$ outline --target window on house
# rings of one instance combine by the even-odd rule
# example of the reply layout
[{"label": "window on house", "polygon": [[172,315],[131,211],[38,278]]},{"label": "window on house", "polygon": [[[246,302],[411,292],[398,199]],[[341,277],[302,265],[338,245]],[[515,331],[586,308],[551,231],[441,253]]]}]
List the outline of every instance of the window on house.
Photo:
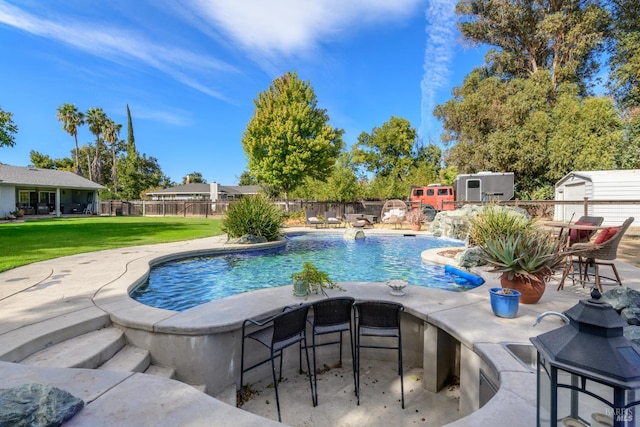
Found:
[{"label": "window on house", "polygon": [[28,191],[19,191],[19,203],[22,205],[29,206],[30,204],[30,192]]}]

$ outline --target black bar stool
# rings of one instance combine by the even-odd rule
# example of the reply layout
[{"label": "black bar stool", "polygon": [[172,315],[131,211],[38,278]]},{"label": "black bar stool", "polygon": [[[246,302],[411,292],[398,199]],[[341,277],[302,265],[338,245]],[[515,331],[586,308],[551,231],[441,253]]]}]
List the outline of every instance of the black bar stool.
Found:
[{"label": "black bar stool", "polygon": [[[292,308],[286,306],[283,312],[260,322],[249,318],[243,322],[242,335],[241,368],[240,388],[242,389],[244,373],[267,362],[271,362],[274,387],[279,421],[281,422],[281,415],[278,392],[278,382],[282,377],[282,353],[283,349],[297,343],[303,343],[306,357],[308,371],[310,371],[310,363],[307,349],[306,332],[306,321],[309,307],[308,303]],[[247,368],[244,367],[245,338],[252,339],[270,349],[270,357]],[[248,334],[245,328],[249,323],[262,328]],[[280,356],[280,371],[279,380],[276,377],[275,358]],[[309,380],[313,402],[315,401],[312,381],[309,373]]]},{"label": "black bar stool", "polygon": [[[357,403],[359,406],[360,398],[360,348],[394,349],[398,351],[398,374],[400,375],[401,391],[401,402],[403,410],[404,408],[404,396],[403,377],[402,354],[401,325],[401,313],[404,309],[402,304],[392,302],[376,301],[363,301],[354,304],[355,314],[357,329],[355,349],[356,353],[355,366]],[[361,345],[361,336],[373,336],[380,337],[397,338],[397,346]]]}]

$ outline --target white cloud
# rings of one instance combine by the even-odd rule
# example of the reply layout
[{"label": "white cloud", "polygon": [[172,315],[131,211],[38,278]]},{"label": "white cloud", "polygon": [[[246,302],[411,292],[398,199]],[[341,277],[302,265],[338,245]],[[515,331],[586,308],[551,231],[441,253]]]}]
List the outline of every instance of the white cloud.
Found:
[{"label": "white cloud", "polygon": [[182,127],[186,127],[192,124],[188,113],[182,110],[173,110],[147,109],[145,106],[130,106],[133,115],[135,119],[147,119]]},{"label": "white cloud", "polygon": [[312,0],[244,0],[240,1],[218,0],[189,0],[180,6],[189,8],[191,17],[196,16],[209,25],[220,28],[225,35],[244,51],[255,57],[272,59],[278,56],[304,55],[327,40],[363,26],[378,22],[385,22],[403,18],[412,13],[424,0]]},{"label": "white cloud", "polygon": [[200,82],[194,74],[213,72],[233,73],[238,72],[234,67],[226,63],[207,56],[195,54],[190,51],[152,42],[137,32],[121,27],[89,24],[85,22],[75,22],[71,19],[64,19],[64,23],[60,23],[33,15],[17,7],[0,1],[0,22],[38,36],[59,41],[98,57],[117,63],[129,63],[133,60],[160,71],[166,74],[185,85],[215,98],[226,99],[224,95]]},{"label": "white cloud", "polygon": [[456,43],[457,32],[455,10],[455,2],[448,0],[431,0],[425,12],[427,23],[426,27],[427,41],[423,68],[424,72],[421,84],[422,97],[421,108],[421,124],[418,133],[426,140],[430,135],[434,131],[435,121],[431,113],[435,107],[435,99],[436,91],[448,85],[451,73],[450,68],[453,62]]}]

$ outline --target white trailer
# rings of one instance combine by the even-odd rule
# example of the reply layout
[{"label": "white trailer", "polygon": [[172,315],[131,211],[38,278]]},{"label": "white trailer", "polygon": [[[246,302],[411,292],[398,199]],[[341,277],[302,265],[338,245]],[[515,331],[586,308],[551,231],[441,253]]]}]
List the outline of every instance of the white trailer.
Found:
[{"label": "white trailer", "polygon": [[489,201],[493,200],[506,201],[511,200],[514,196],[514,176],[513,172],[497,173],[499,172],[481,172],[474,174],[461,174],[456,177],[454,184],[456,201]]},{"label": "white trailer", "polygon": [[[558,181],[555,186],[555,201],[581,201],[585,199],[597,201],[614,200],[640,200],[640,168],[631,170],[575,171],[568,174]],[[612,226],[620,224],[629,217],[640,218],[640,204],[588,204],[588,216],[604,216],[603,225]],[[583,204],[575,204],[569,205],[557,204],[554,211],[554,219],[560,221],[576,220],[585,213]]]}]

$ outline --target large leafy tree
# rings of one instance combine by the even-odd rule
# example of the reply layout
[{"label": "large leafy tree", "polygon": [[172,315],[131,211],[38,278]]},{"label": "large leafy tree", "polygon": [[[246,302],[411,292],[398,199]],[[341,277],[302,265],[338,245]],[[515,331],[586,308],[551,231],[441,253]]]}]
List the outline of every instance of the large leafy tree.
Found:
[{"label": "large leafy tree", "polygon": [[[598,65],[596,60],[604,45],[609,15],[600,2],[593,0],[575,1],[569,0],[549,1],[461,0],[456,9],[464,17],[460,27],[464,37],[471,42],[488,44],[491,48],[484,67],[475,69],[453,93],[453,99],[436,107],[435,115],[443,121],[443,141],[450,147],[446,158],[448,165],[456,167],[461,174],[486,170],[515,172],[517,196],[525,198],[539,188],[548,187],[572,169],[617,167],[615,159],[621,144],[620,122],[610,99],[589,96],[589,88]],[[597,152],[607,153],[598,157]]]},{"label": "large leafy tree", "polygon": [[[520,77],[525,78],[541,70],[547,70],[550,74],[552,91],[564,83],[576,83],[584,90],[586,81],[597,71],[597,56],[602,47],[608,24],[608,14],[598,0],[535,0],[527,1],[505,0],[460,0],[455,10],[463,18],[460,28],[464,38],[472,42],[485,44],[491,46],[486,58],[493,74],[506,78]],[[554,91],[549,94],[553,97]]]},{"label": "large leafy tree", "polygon": [[17,125],[13,122],[12,117],[13,114],[0,108],[0,147],[5,146],[11,147],[15,145],[15,141],[14,136],[17,133],[18,129]]},{"label": "large leafy tree", "polygon": [[622,141],[621,123],[611,100],[603,97],[581,97],[576,85],[568,84],[556,94],[556,102],[550,103],[545,95],[552,85],[548,73],[541,71],[528,78],[516,78],[506,81],[494,76],[488,76],[477,70],[466,78],[463,86],[454,90],[455,98],[436,108],[435,115],[443,120],[444,139],[447,143],[456,142],[448,151],[447,162],[455,166],[460,173],[472,173],[484,170],[515,172],[517,196],[523,198],[540,187],[547,187],[572,170],[606,169],[616,167],[615,159]]},{"label": "large leafy tree", "polygon": [[289,72],[275,79],[266,91],[258,94],[258,98],[254,100],[255,110],[242,139],[243,147],[247,157],[249,171],[258,181],[283,192],[288,205],[289,194],[307,178],[313,178],[325,180],[343,146],[342,131],[329,126],[329,117],[324,109],[318,108],[315,93],[309,82],[300,81],[296,73]]},{"label": "large leafy tree", "polygon": [[352,162],[350,153],[342,152],[338,159],[325,181],[309,178],[293,192],[293,196],[309,200],[351,202],[363,198],[365,194],[363,186],[356,175]]},{"label": "large leafy tree", "polygon": [[611,0],[612,14],[612,41],[610,54],[611,60],[610,65],[611,69],[609,87],[621,110],[623,120],[626,126],[625,139],[617,160],[620,168],[640,168],[640,3],[636,0]]},{"label": "large leafy tree", "polygon": [[99,183],[101,179],[102,169],[102,161],[101,156],[103,144],[103,130],[107,117],[102,108],[96,107],[92,107],[87,112],[86,117],[86,121],[89,127],[90,132],[95,136],[94,157],[91,163],[91,167],[89,171],[89,179]]},{"label": "large leafy tree", "polygon": [[202,173],[195,171],[185,175],[185,176],[182,181],[182,184],[195,183],[202,183],[206,184],[207,183],[206,179],[203,178]]},{"label": "large leafy tree", "polygon": [[417,132],[406,119],[393,116],[380,127],[374,127],[370,133],[363,132],[358,136],[358,141],[351,149],[354,167],[361,167],[367,173],[361,174],[362,178],[372,177],[369,183],[367,196],[374,198],[407,198],[411,185],[424,185],[438,181],[442,154],[440,149],[432,144],[424,145],[417,137]]},{"label": "large leafy tree", "polygon": [[48,169],[65,170],[74,170],[75,166],[73,160],[67,157],[58,159],[54,159],[49,156],[31,149],[30,154],[30,160],[32,165],[38,168]]},{"label": "large leafy tree", "polygon": [[76,175],[81,173],[79,158],[79,150],[77,137],[78,127],[84,124],[84,114],[78,110],[74,104],[66,103],[57,108],[57,115],[58,121],[63,123],[63,130],[70,134],[74,138],[75,146],[75,163],[74,167]]},{"label": "large leafy tree", "polygon": [[358,137],[358,141],[352,149],[353,160],[356,164],[361,165],[369,172],[385,177],[392,176],[401,181],[408,175],[410,168],[415,165],[418,155],[416,149],[417,132],[406,119],[393,116],[380,127],[374,127],[370,133],[362,132]]}]

